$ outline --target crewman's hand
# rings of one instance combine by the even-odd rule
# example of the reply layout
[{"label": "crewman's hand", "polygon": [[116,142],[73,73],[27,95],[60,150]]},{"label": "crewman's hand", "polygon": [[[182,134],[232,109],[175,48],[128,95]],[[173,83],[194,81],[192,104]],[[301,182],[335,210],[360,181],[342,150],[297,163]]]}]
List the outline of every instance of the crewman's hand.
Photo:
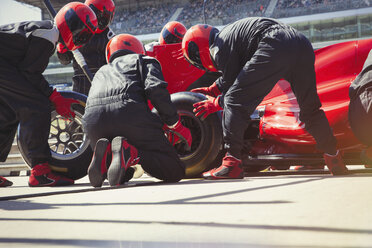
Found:
[{"label": "crewman's hand", "polygon": [[53,101],[53,103],[58,114],[68,119],[74,118],[75,117],[75,113],[73,111],[71,107],[72,104],[79,104],[79,101],[75,100],[76,99],[66,98],[64,97],[58,92],[54,89],[53,93],[51,94],[49,98],[52,103]]},{"label": "crewman's hand", "polygon": [[166,126],[162,129],[164,129],[167,135],[167,137],[169,141],[172,145],[179,143],[183,141],[186,142],[187,146],[188,146],[187,149],[191,149],[192,141],[192,137],[191,133],[189,129],[183,126],[180,120],[177,120],[179,121],[175,124],[171,126]]},{"label": "crewman's hand", "polygon": [[57,52],[62,54],[68,52],[69,51],[62,43],[58,43],[57,46]]},{"label": "crewman's hand", "polygon": [[216,84],[217,83],[213,83],[211,86],[207,87],[196,88],[191,90],[191,92],[200,93],[210,96],[216,97],[221,94],[221,93]]},{"label": "crewman's hand", "polygon": [[73,56],[71,52],[71,51],[68,50],[62,43],[58,43],[57,46],[57,56],[59,60],[62,65],[67,65],[71,63]]},{"label": "crewman's hand", "polygon": [[208,96],[207,94],[207,100],[195,103],[193,106],[194,107],[193,111],[197,117],[202,116],[202,119],[204,119],[209,115],[223,109],[219,104],[219,97],[214,98],[216,97]]}]

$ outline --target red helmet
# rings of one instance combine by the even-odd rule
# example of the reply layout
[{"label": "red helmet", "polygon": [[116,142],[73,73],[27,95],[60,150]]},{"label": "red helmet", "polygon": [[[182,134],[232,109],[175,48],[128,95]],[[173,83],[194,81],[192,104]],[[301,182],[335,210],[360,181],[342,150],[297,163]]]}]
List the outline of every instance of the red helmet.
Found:
[{"label": "red helmet", "polygon": [[128,34],[119,34],[110,39],[106,47],[106,59],[107,63],[109,63],[113,61],[116,57],[121,56],[132,53],[141,54],[145,55],[145,50],[143,45],[141,41],[136,38],[135,36]]},{"label": "red helmet", "polygon": [[67,4],[59,11],[55,17],[55,23],[60,33],[62,39],[66,46],[70,50],[74,50],[84,45],[92,38],[95,33],[98,24],[96,16],[92,9],[91,9],[86,5],[82,3],[78,2],[72,2]]},{"label": "red helmet", "polygon": [[187,30],[185,26],[181,23],[176,21],[171,21],[166,24],[163,28],[160,34],[159,41],[160,45],[168,44],[181,43],[184,36]]},{"label": "red helmet", "polygon": [[182,51],[184,56],[188,62],[202,70],[212,71],[216,72],[217,70],[211,58],[209,48],[214,39],[215,34],[219,32],[218,29],[206,24],[200,24],[192,27],[186,32],[182,41]]},{"label": "red helmet", "polygon": [[97,17],[98,21],[98,28],[96,32],[96,33],[100,33],[102,32],[109,26],[113,19],[115,10],[115,5],[113,1],[114,0],[86,0],[85,3],[87,5],[94,11]]}]

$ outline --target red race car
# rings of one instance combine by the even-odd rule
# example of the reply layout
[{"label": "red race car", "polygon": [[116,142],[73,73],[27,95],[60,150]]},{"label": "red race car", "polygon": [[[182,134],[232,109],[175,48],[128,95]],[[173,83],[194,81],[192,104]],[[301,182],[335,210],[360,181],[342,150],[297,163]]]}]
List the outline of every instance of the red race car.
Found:
[{"label": "red race car", "polygon": [[[244,166],[246,171],[259,171],[270,166],[278,168],[287,168],[292,165],[324,165],[322,153],[316,149],[314,140],[311,135],[304,130],[303,125],[298,119],[299,107],[287,81],[281,80],[259,106],[251,118],[250,124],[244,135],[246,146],[244,150]],[[184,125],[190,128],[193,138],[191,151],[185,148],[183,144],[177,144],[176,149],[187,167],[186,171],[187,177],[197,177],[204,171],[219,165],[224,154],[223,146],[221,120],[221,111],[213,114],[203,119],[194,116],[192,104],[207,99],[204,95],[187,91],[193,88],[211,85],[218,77],[219,73],[206,73],[188,63],[183,57],[181,51],[181,44],[172,44],[168,45],[155,45],[147,54],[160,60],[165,80],[168,82],[168,87],[172,100],[176,105]],[[332,45],[316,50],[316,60],[315,64],[317,79],[318,92],[324,109],[338,142],[339,147],[343,153],[346,164],[363,164],[359,156],[364,147],[354,136],[348,124],[349,86],[360,71],[372,46],[372,39],[345,42]],[[73,107],[77,117],[72,121],[64,119],[52,110],[52,122],[49,143],[52,155],[51,165],[53,169],[73,179],[77,179],[86,175],[87,168],[91,160],[92,152],[82,126],[81,120],[84,110],[86,96],[73,92],[61,92],[64,96],[78,99],[82,103]],[[18,146],[25,160],[29,162],[24,144],[19,141]]]}]

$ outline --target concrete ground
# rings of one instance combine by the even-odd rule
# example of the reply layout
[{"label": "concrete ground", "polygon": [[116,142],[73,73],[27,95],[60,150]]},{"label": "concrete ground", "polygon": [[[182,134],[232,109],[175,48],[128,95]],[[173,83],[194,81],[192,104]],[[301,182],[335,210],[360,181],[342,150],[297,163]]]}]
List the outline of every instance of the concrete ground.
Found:
[{"label": "concrete ground", "polygon": [[7,177],[15,183],[11,188],[0,188],[0,247],[122,247],[135,248],[140,247],[179,248],[188,247],[192,248],[287,247],[372,247],[372,170],[356,166],[351,168],[355,174],[339,177],[333,177],[326,172],[321,171],[309,173],[303,172],[279,171],[251,174],[241,180],[232,180],[210,181],[200,179],[186,180],[173,184],[165,184],[147,176],[131,181],[129,185],[120,187],[109,187],[107,183],[100,189],[91,188],[87,177],[78,180],[74,186],[54,188],[29,188],[27,184],[28,176]]}]

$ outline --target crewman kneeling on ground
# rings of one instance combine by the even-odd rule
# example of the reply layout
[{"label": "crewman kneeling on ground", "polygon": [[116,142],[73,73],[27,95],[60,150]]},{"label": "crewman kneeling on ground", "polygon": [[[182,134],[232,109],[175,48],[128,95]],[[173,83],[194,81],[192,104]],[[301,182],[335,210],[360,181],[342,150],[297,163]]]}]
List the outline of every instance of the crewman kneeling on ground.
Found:
[{"label": "crewman kneeling on ground", "polygon": [[[152,176],[167,182],[177,182],[185,176],[185,166],[178,156],[177,152],[169,141],[176,143],[184,140],[186,145],[191,146],[192,139],[190,130],[183,126],[178,115],[175,107],[170,100],[170,96],[167,90],[167,84],[163,78],[160,63],[155,59],[144,55],[145,51],[142,43],[132,35],[126,34],[120,34],[110,40],[106,49],[106,57],[108,64],[100,68],[93,79],[91,88],[88,96],[86,109],[83,118],[83,123],[91,144],[94,149],[94,155],[88,170],[88,174],[91,185],[95,187],[101,187],[107,176],[110,185],[114,186],[123,184],[131,179],[134,171],[132,166],[138,163],[143,167],[144,171]],[[152,112],[148,105],[148,99],[159,112],[159,116]],[[174,134],[166,137],[163,130],[163,126]]]}]

